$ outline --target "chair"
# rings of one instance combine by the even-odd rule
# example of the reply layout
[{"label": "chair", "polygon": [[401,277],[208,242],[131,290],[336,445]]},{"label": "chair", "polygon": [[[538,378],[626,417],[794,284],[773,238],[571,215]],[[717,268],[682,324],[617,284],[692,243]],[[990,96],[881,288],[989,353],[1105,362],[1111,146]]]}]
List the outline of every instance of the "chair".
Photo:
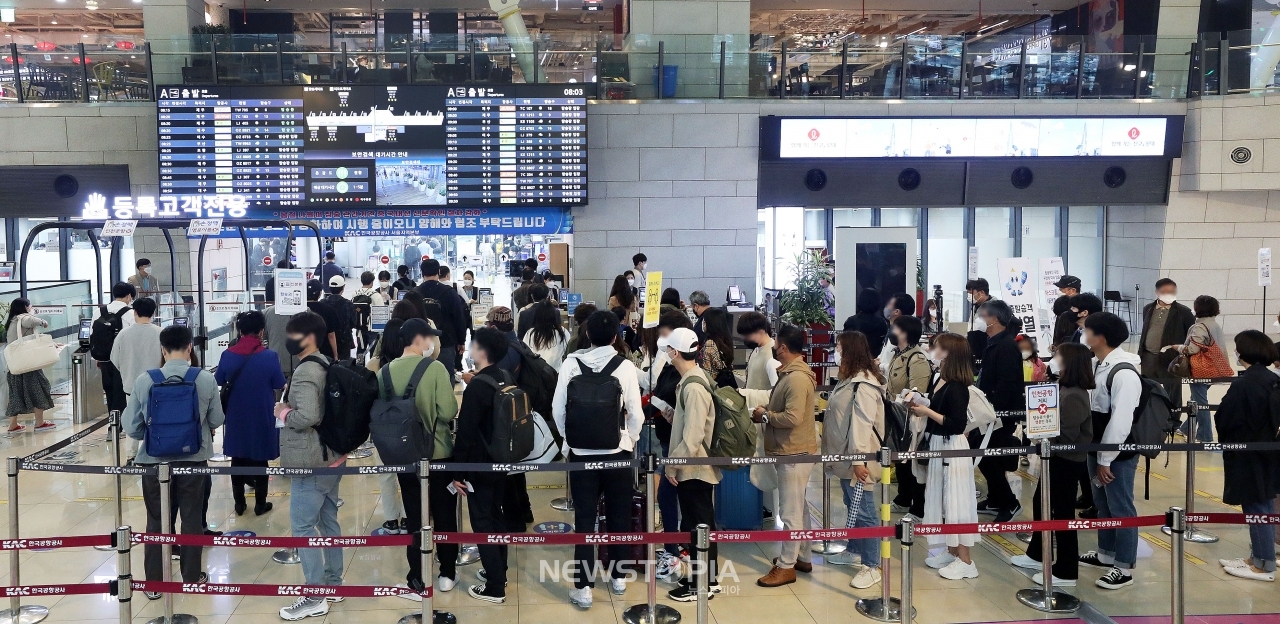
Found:
[{"label": "chair", "polygon": [[1120,310],[1122,306],[1124,310],[1130,330],[1133,331],[1134,326],[1134,319],[1131,305],[1132,299],[1123,297],[1120,291],[1114,290],[1106,290],[1104,293],[1104,307],[1107,311],[1120,316]]}]

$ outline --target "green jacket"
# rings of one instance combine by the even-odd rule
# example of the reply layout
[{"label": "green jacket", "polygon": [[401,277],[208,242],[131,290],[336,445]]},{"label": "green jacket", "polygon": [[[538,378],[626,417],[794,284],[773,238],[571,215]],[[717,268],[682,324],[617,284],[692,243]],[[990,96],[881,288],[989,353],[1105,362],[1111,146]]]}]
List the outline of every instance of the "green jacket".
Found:
[{"label": "green jacket", "polygon": [[[458,404],[446,369],[438,360],[429,365],[420,382],[415,393],[415,402],[419,416],[428,432],[435,431],[435,451],[432,458],[437,460],[451,457],[453,450],[451,423],[458,411]],[[403,396],[413,372],[423,357],[407,353],[387,364],[391,372],[392,384],[397,396]],[[385,392],[379,375],[380,394],[386,399]]]}]

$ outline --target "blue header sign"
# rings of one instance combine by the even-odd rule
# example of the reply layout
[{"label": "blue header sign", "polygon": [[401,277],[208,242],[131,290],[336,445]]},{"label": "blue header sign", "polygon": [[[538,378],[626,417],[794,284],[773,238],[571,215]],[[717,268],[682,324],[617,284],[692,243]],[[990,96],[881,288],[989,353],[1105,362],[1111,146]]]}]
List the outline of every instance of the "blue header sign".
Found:
[{"label": "blue header sign", "polygon": [[[278,210],[250,208],[247,217],[255,219],[306,220],[316,223],[325,237],[449,235],[485,235],[572,234],[572,213],[568,207],[522,207],[518,208],[446,208],[317,210],[297,209]],[[245,233],[252,238],[281,238],[288,235],[283,229],[254,229]],[[233,238],[240,236],[236,227],[225,227],[220,237]],[[295,231],[296,238],[308,235],[310,230]]]}]

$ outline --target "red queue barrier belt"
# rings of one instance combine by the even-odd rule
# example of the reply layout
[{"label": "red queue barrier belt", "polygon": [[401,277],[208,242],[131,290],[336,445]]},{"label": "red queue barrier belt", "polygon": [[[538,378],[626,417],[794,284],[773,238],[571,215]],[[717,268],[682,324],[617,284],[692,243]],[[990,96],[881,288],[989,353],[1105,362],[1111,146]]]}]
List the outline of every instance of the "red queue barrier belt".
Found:
[{"label": "red queue barrier belt", "polygon": [[191,583],[135,580],[131,583],[132,589],[140,591],[175,594],[229,595],[254,596],[299,596],[355,598],[394,597],[410,593],[416,593],[424,597],[431,597],[433,591],[429,588],[421,592],[412,592],[403,587],[385,586],[350,586],[346,585],[330,586],[242,584]]},{"label": "red queue barrier belt", "polygon": [[217,547],[307,548],[402,547],[412,545],[412,535],[314,537],[258,537],[212,536],[189,534],[135,533],[131,537],[134,544]]},{"label": "red queue barrier belt", "polygon": [[107,583],[94,583],[96,584],[63,585],[43,585],[9,586],[1,588],[3,593],[0,597],[8,598],[19,597],[78,595],[105,594],[113,594],[112,585]]},{"label": "red queue barrier belt", "polygon": [[1280,514],[1251,514],[1229,513],[1187,513],[1185,517],[1187,523],[1207,524],[1280,524]]},{"label": "red queue barrier belt", "polygon": [[114,544],[113,535],[102,535],[61,537],[32,538],[0,540],[0,551],[19,550],[42,550],[64,548],[105,546]]}]

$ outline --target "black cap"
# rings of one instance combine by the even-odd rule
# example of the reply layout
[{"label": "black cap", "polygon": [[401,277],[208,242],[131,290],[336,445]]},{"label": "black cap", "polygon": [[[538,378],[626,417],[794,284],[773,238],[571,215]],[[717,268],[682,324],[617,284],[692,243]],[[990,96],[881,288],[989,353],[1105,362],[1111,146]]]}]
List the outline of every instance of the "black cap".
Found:
[{"label": "black cap", "polygon": [[308,281],[307,288],[307,295],[309,300],[314,299],[318,299],[322,293],[323,289],[318,279],[312,279]]},{"label": "black cap", "polygon": [[441,332],[431,327],[425,320],[418,318],[412,318],[403,322],[398,332],[398,336],[402,344],[409,344],[418,336],[440,336]]},{"label": "black cap", "polygon": [[1082,283],[1079,278],[1071,275],[1064,275],[1053,285],[1059,289],[1068,288],[1074,288],[1078,290],[1081,288]]}]

